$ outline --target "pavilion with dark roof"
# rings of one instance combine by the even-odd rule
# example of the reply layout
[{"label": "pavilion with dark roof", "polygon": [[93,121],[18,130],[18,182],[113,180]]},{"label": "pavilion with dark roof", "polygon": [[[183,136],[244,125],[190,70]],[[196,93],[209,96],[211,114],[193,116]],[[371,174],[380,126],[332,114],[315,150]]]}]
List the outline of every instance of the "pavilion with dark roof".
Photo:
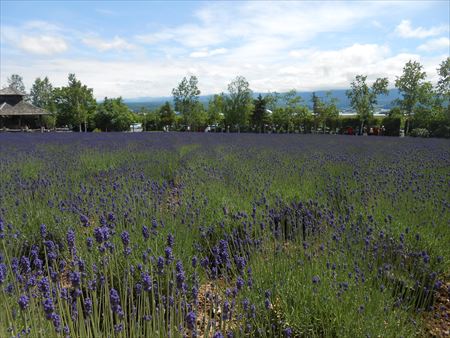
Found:
[{"label": "pavilion with dark roof", "polygon": [[50,115],[50,113],[43,109],[35,106],[23,100],[25,95],[25,94],[11,87],[7,87],[0,90],[0,129],[11,129],[20,130],[29,128],[34,129],[43,127],[42,116],[46,115]]}]

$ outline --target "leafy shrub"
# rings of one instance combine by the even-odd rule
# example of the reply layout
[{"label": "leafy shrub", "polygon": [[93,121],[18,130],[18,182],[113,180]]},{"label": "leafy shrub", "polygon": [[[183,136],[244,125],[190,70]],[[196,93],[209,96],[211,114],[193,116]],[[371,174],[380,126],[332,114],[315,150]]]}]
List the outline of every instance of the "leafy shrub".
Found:
[{"label": "leafy shrub", "polygon": [[401,119],[398,117],[393,117],[387,116],[389,117],[385,117],[382,121],[382,125],[384,125],[385,129],[384,135],[389,136],[399,136],[400,127],[401,123]]},{"label": "leafy shrub", "polygon": [[411,131],[410,135],[414,137],[429,137],[430,135],[429,131],[427,129],[423,128],[416,128]]}]

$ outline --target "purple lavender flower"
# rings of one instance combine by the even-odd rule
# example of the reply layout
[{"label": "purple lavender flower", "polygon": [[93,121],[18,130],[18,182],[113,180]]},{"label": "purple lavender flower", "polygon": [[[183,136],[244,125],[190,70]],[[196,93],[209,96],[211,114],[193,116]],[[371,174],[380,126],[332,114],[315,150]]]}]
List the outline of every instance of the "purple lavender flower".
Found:
[{"label": "purple lavender flower", "polygon": [[223,307],[223,312],[222,317],[224,320],[228,320],[229,318],[230,307],[230,303],[226,300],[225,302],[224,300]]},{"label": "purple lavender flower", "polygon": [[196,323],[196,313],[192,311],[191,311],[187,313],[185,319],[188,329],[193,330],[194,330]]},{"label": "purple lavender flower", "polygon": [[7,268],[5,264],[4,263],[0,263],[0,285],[3,284],[6,278],[7,274]]},{"label": "purple lavender flower", "polygon": [[49,281],[47,277],[44,277],[39,281],[38,286],[39,290],[42,294],[45,297],[49,297],[50,293],[50,286]]},{"label": "purple lavender flower", "polygon": [[166,264],[168,265],[173,261],[173,257],[172,248],[170,247],[166,247],[165,250]]},{"label": "purple lavender flower", "polygon": [[55,313],[52,313],[49,319],[51,319],[53,323],[55,330],[57,333],[61,332],[61,320],[59,315]]},{"label": "purple lavender flower", "polygon": [[162,273],[164,268],[164,258],[161,256],[159,256],[157,260],[157,265],[158,273]]},{"label": "purple lavender flower", "polygon": [[177,261],[176,265],[176,269],[177,275],[176,273],[177,288],[180,289],[182,288],[182,284],[184,283],[185,279],[185,274],[182,263],[181,261]]},{"label": "purple lavender flower", "polygon": [[120,304],[120,298],[118,292],[113,288],[111,288],[110,293],[110,299],[111,305],[115,306]]},{"label": "purple lavender flower", "polygon": [[73,271],[75,272],[71,272],[69,276],[73,287],[79,287],[81,282],[81,274],[79,272]]},{"label": "purple lavender flower", "polygon": [[115,333],[119,333],[123,331],[123,323],[118,323],[120,324],[116,324],[115,323],[114,328]]},{"label": "purple lavender flower", "polygon": [[129,245],[130,241],[130,237],[128,232],[127,231],[123,231],[121,235],[122,242],[125,247],[127,247]]},{"label": "purple lavender flower", "polygon": [[319,276],[313,276],[312,280],[313,284],[317,284],[321,281],[320,280]]},{"label": "purple lavender flower", "polygon": [[147,226],[143,225],[142,228],[142,233],[145,240],[148,240],[150,236],[149,230]]},{"label": "purple lavender flower", "polygon": [[69,229],[67,233],[67,241],[69,249],[71,249],[72,250],[75,246],[75,232],[71,229]]},{"label": "purple lavender flower", "polygon": [[108,240],[109,236],[109,230],[107,227],[101,226],[103,227],[96,227],[94,230],[94,236],[96,240],[99,244]]},{"label": "purple lavender flower", "polygon": [[82,214],[81,216],[80,214],[80,220],[83,225],[83,226],[88,227],[90,226],[89,220],[87,216]]},{"label": "purple lavender flower", "polygon": [[242,304],[244,311],[247,311],[249,307],[250,303],[248,299],[246,297],[242,302]]},{"label": "purple lavender flower", "polygon": [[245,284],[243,279],[239,276],[237,279],[236,284],[237,289],[240,290],[241,290],[244,285]]},{"label": "purple lavender flower", "polygon": [[90,237],[89,236],[86,240],[86,244],[89,250],[92,248],[93,244],[93,239]]},{"label": "purple lavender flower", "polygon": [[151,291],[152,287],[152,281],[150,275],[146,272],[142,274],[142,280],[144,291]]},{"label": "purple lavender flower", "polygon": [[18,303],[21,309],[24,310],[28,307],[29,303],[29,297],[25,295],[21,295],[19,298]]},{"label": "purple lavender flower", "polygon": [[45,238],[47,235],[47,229],[45,224],[41,224],[40,227],[40,231],[41,237],[45,239]]},{"label": "purple lavender flower", "polygon": [[43,302],[42,302],[44,310],[47,316],[47,319],[51,319],[51,315],[54,310],[54,306],[53,302],[51,298],[45,298]]},{"label": "purple lavender flower", "polygon": [[22,256],[20,262],[20,269],[22,273],[27,274],[31,272],[31,265],[30,261],[28,257]]},{"label": "purple lavender flower", "polygon": [[283,332],[284,337],[288,338],[292,337],[292,329],[289,327],[288,327],[284,329]]},{"label": "purple lavender flower", "polygon": [[93,308],[92,300],[90,298],[86,298],[84,301],[84,306],[85,312],[88,316],[89,315],[92,313],[92,306]]},{"label": "purple lavender flower", "polygon": [[169,247],[173,248],[174,242],[174,237],[173,235],[169,233],[167,237],[167,243],[168,247]]}]

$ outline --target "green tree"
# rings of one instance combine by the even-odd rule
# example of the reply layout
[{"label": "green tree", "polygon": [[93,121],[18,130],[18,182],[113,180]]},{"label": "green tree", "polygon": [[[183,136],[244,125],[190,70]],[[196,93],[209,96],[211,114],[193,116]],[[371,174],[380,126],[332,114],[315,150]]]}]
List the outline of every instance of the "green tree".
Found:
[{"label": "green tree", "polygon": [[312,122],[312,117],[311,112],[307,106],[305,105],[299,105],[296,110],[292,120],[294,125],[300,127],[298,128],[304,132],[305,132],[308,125],[309,126]]},{"label": "green tree", "polygon": [[25,87],[24,85],[22,76],[21,76],[17,74],[13,74],[7,79],[8,87],[9,87],[18,91],[22,93],[25,93]]},{"label": "green tree", "polygon": [[35,82],[34,82],[30,91],[30,99],[32,104],[36,106],[44,109],[51,113],[48,117],[44,117],[47,119],[47,123],[51,125],[51,126],[55,126],[57,117],[56,112],[55,93],[52,85],[47,76],[43,80],[40,78],[36,78]]},{"label": "green tree", "polygon": [[449,116],[450,114],[450,57],[448,57],[443,61],[441,62],[440,66],[437,71],[438,71],[439,79],[437,83],[437,93],[439,94],[443,101],[447,103],[447,109]]},{"label": "green tree", "polygon": [[192,110],[191,118],[191,122],[192,130],[197,131],[202,130],[206,127],[208,116],[208,114],[204,106],[201,102],[196,102]]},{"label": "green tree", "polygon": [[212,125],[217,126],[221,124],[223,122],[225,105],[225,94],[221,93],[220,95],[215,95],[211,98],[210,99],[208,104],[207,119],[208,124],[212,126]]},{"label": "green tree", "polygon": [[146,131],[158,130],[161,123],[160,120],[160,115],[159,111],[155,110],[151,110],[145,107],[141,107],[140,111],[139,109],[139,113],[143,118],[143,123],[145,132]]},{"label": "green tree", "polygon": [[129,110],[128,106],[124,104],[122,97],[114,98],[109,98],[105,97],[103,102],[97,106],[96,112],[94,116],[95,126],[103,131],[128,131],[131,123],[135,122],[136,119],[132,112]]},{"label": "green tree", "polygon": [[395,85],[402,95],[402,98],[397,101],[400,105],[406,118],[406,127],[405,133],[408,134],[410,127],[410,120],[414,113],[414,108],[416,108],[418,104],[428,102],[431,87],[430,83],[425,81],[426,77],[426,72],[422,71],[423,67],[419,62],[409,60],[403,68],[403,74],[399,77],[396,78]]},{"label": "green tree", "polygon": [[329,90],[326,94],[325,98],[322,102],[322,108],[320,111],[321,116],[322,126],[323,133],[325,133],[327,127],[331,127],[334,123],[335,126],[339,117],[339,110],[337,106],[338,101],[337,98],[332,97],[332,94]]},{"label": "green tree", "polygon": [[316,94],[315,91],[314,93],[313,91],[311,100],[313,104],[313,114],[316,116],[320,116],[322,108],[322,103],[320,99]]},{"label": "green tree", "polygon": [[32,104],[38,107],[49,110],[49,111],[54,110],[55,106],[54,107],[53,87],[48,78],[49,77],[45,77],[42,81],[42,79],[38,77],[33,84],[30,93],[30,99]]},{"label": "green tree", "polygon": [[228,86],[229,93],[226,97],[225,112],[224,110],[225,118],[225,123],[232,128],[237,128],[239,133],[241,127],[247,126],[249,121],[249,117],[253,108],[252,105],[253,101],[252,96],[252,91],[250,90],[248,81],[242,76],[237,76]]},{"label": "green tree", "polygon": [[196,76],[190,76],[190,78],[183,77],[182,81],[178,85],[176,88],[173,88],[172,93],[174,101],[176,111],[180,112],[182,116],[185,123],[189,126],[196,122],[194,119],[194,115],[198,113],[198,108],[199,96],[201,93],[198,87],[198,80]]},{"label": "green tree", "polygon": [[281,96],[284,104],[284,112],[282,115],[285,120],[281,124],[285,126],[285,130],[289,132],[294,129],[294,120],[296,115],[299,110],[302,99],[297,93],[296,89],[292,89]]},{"label": "green tree", "polygon": [[159,112],[159,118],[161,126],[163,129],[165,127],[170,128],[172,127],[175,121],[175,113],[171,107],[169,102],[166,101],[164,105],[160,107]]},{"label": "green tree", "polygon": [[361,122],[360,130],[362,131],[366,121],[373,116],[374,109],[377,102],[377,97],[382,94],[387,95],[389,90],[387,89],[388,83],[388,78],[379,78],[369,87],[366,82],[367,76],[363,75],[357,75],[354,80],[351,84],[351,89],[346,92],[347,97],[350,99],[351,106],[355,110],[359,117]]},{"label": "green tree", "polygon": [[279,106],[281,99],[281,94],[277,92],[271,92],[267,94],[266,94],[264,98],[266,103],[266,108],[272,111],[276,111],[274,110]]},{"label": "green tree", "polygon": [[264,129],[264,125],[267,121],[266,101],[265,100],[260,93],[255,101],[254,99],[254,108],[251,117],[251,122],[254,127],[256,127],[257,132],[261,133]]},{"label": "green tree", "polygon": [[78,125],[78,130],[82,132],[82,124],[84,124],[84,130],[86,133],[88,121],[95,111],[96,106],[96,102],[93,96],[93,90],[85,85],[82,85],[80,81],[76,79],[75,74],[69,74],[68,79],[68,84],[66,87],[58,88],[55,92],[55,98],[58,114],[58,123],[65,125]]}]

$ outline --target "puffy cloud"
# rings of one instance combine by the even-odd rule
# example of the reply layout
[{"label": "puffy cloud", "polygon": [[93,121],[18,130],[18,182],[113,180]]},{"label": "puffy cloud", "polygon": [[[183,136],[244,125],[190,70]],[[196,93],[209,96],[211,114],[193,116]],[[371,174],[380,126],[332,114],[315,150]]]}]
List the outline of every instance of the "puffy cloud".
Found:
[{"label": "puffy cloud", "polygon": [[65,52],[69,48],[67,40],[62,36],[60,27],[44,21],[29,21],[20,27],[2,26],[1,33],[1,37],[2,43],[8,44],[28,53],[48,56]]},{"label": "puffy cloud", "polygon": [[91,37],[83,38],[82,41],[86,46],[92,47],[102,52],[110,50],[129,50],[135,48],[134,46],[122,38],[116,36],[111,40],[105,40],[98,37]]},{"label": "puffy cloud", "polygon": [[44,35],[32,36],[22,35],[18,41],[17,46],[23,50],[31,53],[43,55],[51,55],[64,52],[69,48],[64,38],[57,36],[50,36]]},{"label": "puffy cloud", "polygon": [[206,49],[198,51],[192,52],[189,56],[193,58],[198,58],[211,57],[211,56],[224,54],[228,51],[227,50],[226,48],[217,48],[219,49],[214,49],[210,51],[209,51]]},{"label": "puffy cloud", "polygon": [[389,47],[373,44],[355,44],[344,48],[324,50],[304,49],[301,59],[287,56],[275,62],[259,62],[251,60],[240,62],[233,58],[228,58],[228,54],[216,56],[224,59],[219,62],[214,58],[177,58],[170,60],[153,60],[145,59],[121,61],[86,59],[79,60],[63,58],[48,60],[32,60],[24,67],[22,61],[9,59],[1,64],[1,73],[16,71],[24,77],[27,87],[38,76],[48,75],[56,86],[66,85],[68,73],[75,73],[81,81],[94,89],[94,93],[97,98],[120,96],[127,97],[158,96],[170,96],[171,91],[179,82],[183,76],[194,74],[198,76],[200,88],[203,94],[217,93],[227,90],[227,84],[238,75],[245,75],[254,91],[285,91],[294,88],[300,91],[347,88],[357,74],[367,74],[370,82],[379,77],[388,77],[392,86],[396,76],[400,75],[406,62],[411,59],[422,62],[431,82],[436,80],[435,69],[445,56],[427,57],[409,53],[393,54]]},{"label": "puffy cloud", "polygon": [[446,50],[448,53],[450,50],[450,39],[446,37],[443,37],[439,38],[430,40],[423,44],[418,47],[418,50],[429,52],[431,51],[442,50]]},{"label": "puffy cloud", "polygon": [[421,27],[413,28],[409,20],[402,20],[395,30],[396,34],[401,37],[406,38],[425,38],[438,35],[444,32],[448,31],[448,26],[434,26],[428,29]]}]

